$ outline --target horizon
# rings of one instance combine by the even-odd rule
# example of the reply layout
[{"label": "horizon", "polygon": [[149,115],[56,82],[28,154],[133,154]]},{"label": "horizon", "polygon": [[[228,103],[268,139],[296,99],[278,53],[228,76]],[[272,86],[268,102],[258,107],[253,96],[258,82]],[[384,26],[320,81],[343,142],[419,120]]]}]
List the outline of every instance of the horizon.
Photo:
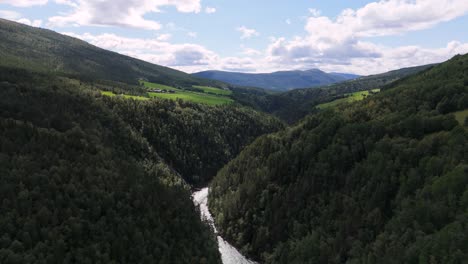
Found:
[{"label": "horizon", "polygon": [[345,73],[366,76],[403,68],[442,62],[458,54],[468,53],[468,36],[459,34],[464,25],[468,24],[468,2],[461,0],[420,0],[354,1],[348,4],[338,0],[328,1],[313,1],[301,0],[292,5],[285,1],[257,1],[253,3],[242,0],[235,3],[209,0],[158,1],[142,0],[127,1],[117,4],[113,1],[73,0],[0,0],[0,17],[28,25],[48,29],[83,40],[93,45],[156,64],[190,73],[213,70],[256,74],[273,72],[318,69],[328,73]]}]

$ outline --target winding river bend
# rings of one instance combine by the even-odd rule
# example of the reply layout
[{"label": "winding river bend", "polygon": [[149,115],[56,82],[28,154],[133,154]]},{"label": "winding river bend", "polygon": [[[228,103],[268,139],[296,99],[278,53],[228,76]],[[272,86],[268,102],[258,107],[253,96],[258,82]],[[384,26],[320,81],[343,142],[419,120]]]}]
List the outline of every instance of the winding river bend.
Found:
[{"label": "winding river bend", "polygon": [[[245,257],[234,247],[224,240],[221,236],[217,235],[218,245],[222,260],[223,264],[255,264],[255,262],[249,260]],[[215,226],[213,218],[211,214],[208,209],[207,202],[208,204],[208,196],[209,188],[204,188],[200,190],[193,193],[192,196],[194,203],[200,207],[200,212],[202,220],[207,220],[213,228],[216,234],[218,234]]]}]

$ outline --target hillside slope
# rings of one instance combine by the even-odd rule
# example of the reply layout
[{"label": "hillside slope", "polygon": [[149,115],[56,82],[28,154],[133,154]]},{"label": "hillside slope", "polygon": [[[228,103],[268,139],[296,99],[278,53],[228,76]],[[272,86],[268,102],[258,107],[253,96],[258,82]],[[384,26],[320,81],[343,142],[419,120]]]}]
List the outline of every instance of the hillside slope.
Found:
[{"label": "hillside slope", "polygon": [[317,69],[302,71],[283,71],[279,72],[255,74],[218,71],[206,71],[192,74],[195,76],[203,78],[221,81],[234,85],[252,87],[257,87],[270,90],[279,91],[285,91],[293,89],[326,85],[355,78],[355,75],[339,74],[338,73],[330,74],[324,72]]},{"label": "hillside slope", "polygon": [[209,205],[221,234],[248,255],[266,263],[462,263],[468,259],[468,162],[468,130],[456,121],[453,113],[468,108],[468,55],[456,57],[429,70],[397,82],[380,93],[360,102],[313,114],[296,126],[278,133],[261,137],[221,170],[212,182],[209,198]]},{"label": "hillside slope", "polygon": [[128,83],[137,84],[138,78],[145,78],[153,82],[175,86],[210,85],[223,85],[217,82],[199,79],[180,71],[150,63],[113,52],[96,47],[78,39],[63,35],[50,30],[36,28],[0,18],[0,66],[14,67],[37,71],[64,74],[91,80],[109,80]]},{"label": "hillside slope", "polygon": [[79,82],[51,75],[33,74],[20,69],[0,69],[0,202],[0,263],[221,263],[215,238],[206,224],[202,222],[190,198],[190,193],[184,182],[154,151],[148,142],[90,92],[82,89]]}]

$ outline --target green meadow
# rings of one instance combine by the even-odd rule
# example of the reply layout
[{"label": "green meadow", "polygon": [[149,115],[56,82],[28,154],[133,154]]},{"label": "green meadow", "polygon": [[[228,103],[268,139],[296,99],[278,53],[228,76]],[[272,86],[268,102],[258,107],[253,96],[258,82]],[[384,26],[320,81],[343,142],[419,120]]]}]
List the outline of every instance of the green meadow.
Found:
[{"label": "green meadow", "polygon": [[228,90],[226,90],[218,88],[205,86],[192,86],[195,88],[201,89],[206,93],[210,93],[220,95],[231,95],[232,93],[232,91]]},{"label": "green meadow", "polygon": [[154,89],[167,90],[179,91],[181,90],[174,87],[169,86],[161,84],[148,82],[146,81],[142,81],[143,85],[148,88]]},{"label": "green meadow", "polygon": [[126,94],[118,95],[114,94],[113,92],[107,91],[101,91],[101,94],[105,96],[115,97],[116,96],[120,96],[128,99],[143,100],[148,100],[151,98],[141,96],[125,95]]},{"label": "green meadow", "polygon": [[175,91],[175,93],[160,93],[148,92],[148,97],[127,95],[117,95],[112,92],[106,91],[101,91],[101,94],[107,96],[122,96],[125,98],[129,98],[139,100],[148,100],[151,98],[157,98],[168,99],[173,100],[180,99],[192,102],[210,105],[214,105],[227,104],[234,102],[234,100],[228,97],[232,92],[217,88],[205,86],[192,86],[195,88],[202,89],[205,93],[189,91],[165,85],[143,81],[141,82],[146,88],[153,89],[158,89],[162,90]]},{"label": "green meadow", "polygon": [[325,109],[332,108],[344,103],[348,103],[362,100],[370,95],[370,91],[374,93],[376,93],[380,92],[380,89],[373,89],[373,90],[365,91],[361,91],[353,93],[348,94],[344,95],[346,96],[345,98],[341,98],[330,102],[321,104],[316,107],[320,109]]},{"label": "green meadow", "polygon": [[146,88],[155,89],[168,90],[175,91],[175,93],[158,93],[150,92],[147,94],[151,97],[154,97],[173,100],[180,99],[188,101],[210,105],[216,105],[232,103],[233,101],[230,97],[223,96],[228,94],[223,94],[224,90],[212,87],[202,86],[192,86],[195,88],[201,89],[207,93],[202,93],[185,90],[169,86],[145,81],[143,84]]},{"label": "green meadow", "polygon": [[216,105],[232,103],[234,101],[230,98],[226,97],[200,93],[191,92],[180,90],[173,94],[167,93],[148,93],[150,97],[156,97],[166,99],[171,99],[173,100],[180,99],[197,103],[212,105]]}]

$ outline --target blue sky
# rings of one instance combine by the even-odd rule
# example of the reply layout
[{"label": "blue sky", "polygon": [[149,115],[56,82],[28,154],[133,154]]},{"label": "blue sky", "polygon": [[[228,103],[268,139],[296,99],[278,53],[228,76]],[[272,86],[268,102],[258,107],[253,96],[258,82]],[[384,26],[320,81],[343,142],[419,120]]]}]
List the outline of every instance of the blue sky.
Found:
[{"label": "blue sky", "polygon": [[387,0],[383,1],[357,0],[350,1],[338,0],[297,0],[293,1],[273,0],[236,0],[20,0],[0,0],[0,17],[31,25],[50,29],[82,39],[100,47],[159,64],[190,72],[205,70],[223,70],[253,72],[319,68],[326,71],[336,71],[363,74],[377,73],[399,68],[443,61],[459,53],[468,53],[468,0]]}]

